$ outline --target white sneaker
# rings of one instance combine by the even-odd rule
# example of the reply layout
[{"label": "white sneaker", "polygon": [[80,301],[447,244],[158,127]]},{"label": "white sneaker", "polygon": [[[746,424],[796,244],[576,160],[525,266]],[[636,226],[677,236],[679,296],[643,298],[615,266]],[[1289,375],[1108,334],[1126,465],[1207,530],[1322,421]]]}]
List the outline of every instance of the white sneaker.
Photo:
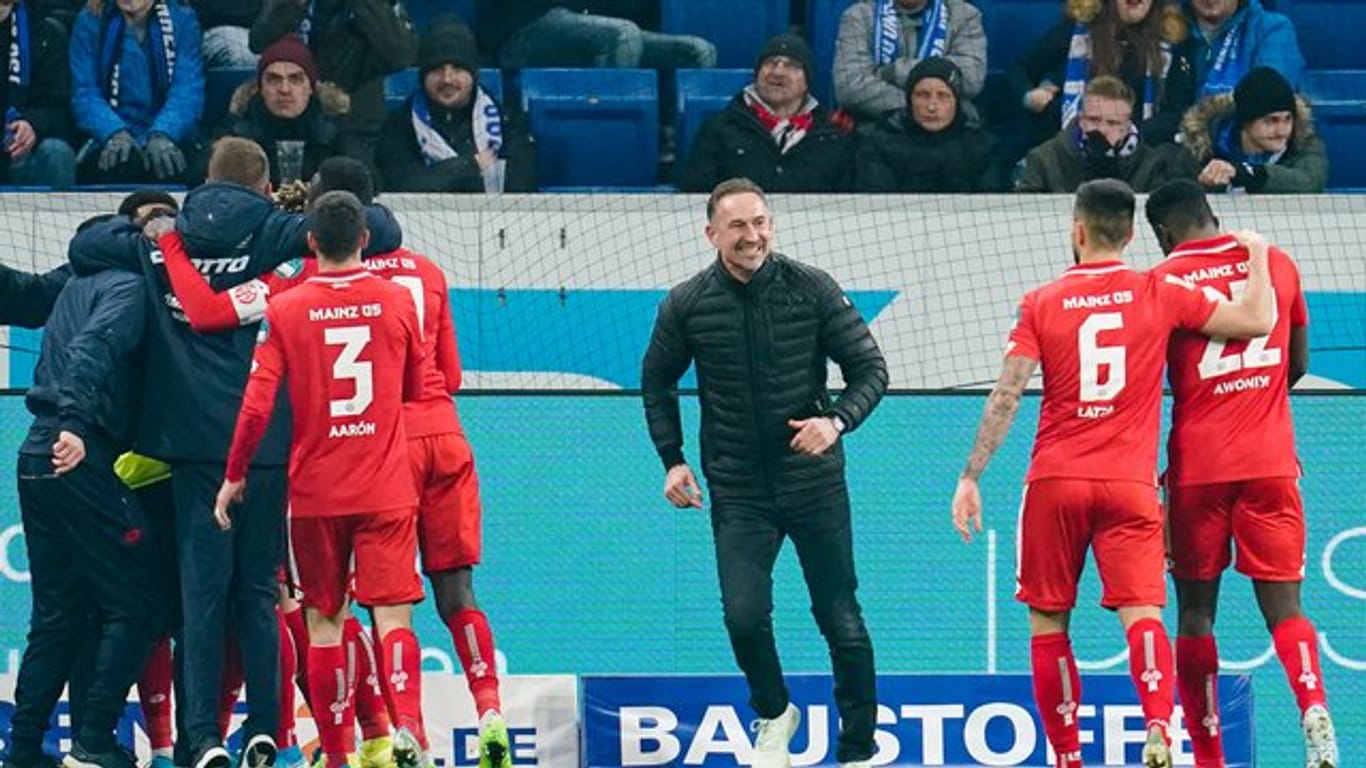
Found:
[{"label": "white sneaker", "polygon": [[1313,705],[1305,712],[1302,723],[1305,741],[1306,755],[1306,768],[1338,768],[1338,750],[1333,723],[1328,710],[1320,705]]},{"label": "white sneaker", "polygon": [[758,719],[751,728],[756,732],[752,767],[757,768],[791,768],[789,743],[799,726],[801,719],[800,711],[790,702],[785,711],[774,719]]},{"label": "white sneaker", "polygon": [[1148,728],[1147,736],[1142,754],[1142,765],[1146,768],[1172,768],[1173,760],[1165,727],[1155,721]]}]

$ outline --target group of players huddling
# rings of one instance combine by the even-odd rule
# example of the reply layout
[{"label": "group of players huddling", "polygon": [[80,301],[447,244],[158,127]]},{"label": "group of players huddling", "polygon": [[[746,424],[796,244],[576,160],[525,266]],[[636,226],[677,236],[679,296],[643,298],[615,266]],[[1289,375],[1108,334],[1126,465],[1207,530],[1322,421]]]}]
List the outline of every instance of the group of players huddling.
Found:
[{"label": "group of players huddling", "polygon": [[[1082,689],[1067,631],[1088,546],[1093,551],[1102,586],[1101,605],[1115,611],[1126,633],[1131,673],[1148,729],[1142,755],[1145,768],[1168,768],[1173,764],[1169,729],[1178,690],[1197,767],[1224,766],[1217,698],[1218,653],[1212,631],[1221,572],[1232,562],[1230,543],[1237,543],[1237,570],[1249,577],[1302,716],[1307,768],[1337,768],[1338,751],[1320,671],[1316,630],[1299,605],[1306,537],[1288,390],[1307,371],[1306,308],[1297,268],[1290,257],[1253,232],[1223,233],[1199,184],[1173,181],[1151,194],[1145,213],[1167,258],[1146,274],[1124,264],[1120,257],[1134,235],[1135,197],[1123,182],[1103,180],[1083,184],[1076,195],[1072,240],[1076,264],[1056,280],[1026,295],[952,504],[953,522],[966,541],[982,526],[978,479],[1008,430],[1034,369],[1043,368],[1043,399],[1020,511],[1016,597],[1029,607],[1034,696],[1058,768],[1081,766],[1078,712]],[[1167,368],[1174,402],[1165,476],[1166,515],[1155,491],[1163,369]],[[1160,616],[1166,599],[1164,525],[1170,537],[1171,570],[1177,587],[1180,624],[1174,652]]]},{"label": "group of players huddling", "polygon": [[[30,637],[20,666],[7,768],[43,768],[53,761],[41,751],[44,734],[63,686],[70,684],[72,747],[62,761],[67,768],[133,768],[136,759],[114,741],[114,727],[130,687],[137,681],[155,768],[301,767],[307,764],[294,733],[295,686],[310,705],[319,734],[318,768],[429,768],[434,764],[423,725],[420,646],[411,628],[412,605],[423,598],[418,553],[468,681],[480,720],[478,764],[490,768],[511,766],[491,631],[474,598],[471,571],[480,558],[480,502],[472,456],[451,398],[462,381],[444,273],[429,260],[404,248],[398,220],[377,203],[366,166],[343,157],[327,160],[307,190],[307,215],[276,207],[265,153],[251,141],[228,138],[215,144],[207,183],[187,194],[182,207],[165,194],[134,193],[116,215],[85,222],[70,245],[70,265],[42,275],[0,274],[4,321],[47,327],[28,405],[36,419],[20,455],[18,477],[34,595]],[[245,680],[247,707],[240,756],[225,749],[229,718]],[[370,611],[373,638],[350,612],[352,601]],[[173,676],[176,694],[174,745],[171,698]]]}]

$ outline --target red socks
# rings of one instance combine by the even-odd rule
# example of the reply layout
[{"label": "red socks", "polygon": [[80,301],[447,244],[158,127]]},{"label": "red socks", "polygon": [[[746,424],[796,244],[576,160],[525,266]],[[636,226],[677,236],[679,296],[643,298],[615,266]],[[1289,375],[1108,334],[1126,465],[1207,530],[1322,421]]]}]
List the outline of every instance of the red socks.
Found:
[{"label": "red socks", "polygon": [[1319,661],[1316,631],[1314,625],[1306,618],[1302,616],[1283,621],[1273,629],[1272,634],[1275,649],[1302,714],[1310,707],[1316,705],[1326,705],[1326,695]]},{"label": "red socks", "polygon": [[348,664],[348,678],[354,689],[355,712],[364,740],[390,735],[390,714],[387,710],[376,673],[373,642],[354,615],[348,618],[344,626],[343,642]]},{"label": "red socks", "polygon": [[1049,742],[1058,756],[1058,765],[1080,765],[1080,738],[1078,722],[1081,683],[1068,636],[1064,633],[1052,633],[1033,637],[1031,641],[1031,662],[1035,701]]},{"label": "red socks", "polygon": [[476,707],[476,716],[481,716],[489,710],[501,711],[493,637],[485,614],[477,609],[464,609],[457,612],[446,620],[458,656],[462,664]]},{"label": "red socks", "polygon": [[300,692],[304,698],[305,702],[309,702],[307,663],[310,640],[303,608],[300,606],[291,611],[281,612],[293,642],[296,661],[296,670],[295,674]]},{"label": "red socks", "polygon": [[294,679],[297,669],[297,654],[284,613],[277,608],[277,621],[279,633],[279,650],[280,666],[279,723],[275,738],[278,749],[282,749],[296,744],[295,731],[296,684]]},{"label": "red socks", "polygon": [[1218,665],[1218,653],[1216,639],[1212,635],[1199,637],[1177,636],[1176,643],[1177,684],[1184,713],[1185,727],[1190,736],[1196,764],[1203,767],[1223,766],[1225,759],[1223,755],[1217,695]]},{"label": "red socks", "polygon": [[1164,627],[1159,619],[1147,618],[1133,623],[1127,631],[1131,675],[1135,685],[1147,725],[1157,723],[1167,730],[1174,709],[1175,689],[1175,678],[1172,646]]},{"label": "red socks", "polygon": [[379,666],[382,689],[397,726],[407,728],[414,734],[425,749],[428,745],[423,724],[421,706],[421,650],[414,632],[409,628],[392,629],[379,640]]},{"label": "red socks", "polygon": [[156,645],[144,668],[138,683],[138,695],[151,748],[154,753],[165,751],[167,755],[173,746],[172,731],[172,653],[169,637],[163,637]]},{"label": "red socks", "polygon": [[354,734],[355,722],[351,693],[347,678],[346,657],[343,646],[311,646],[308,653],[309,690],[312,698],[314,719],[317,727],[322,748],[329,766],[346,766],[348,754],[356,751]]}]

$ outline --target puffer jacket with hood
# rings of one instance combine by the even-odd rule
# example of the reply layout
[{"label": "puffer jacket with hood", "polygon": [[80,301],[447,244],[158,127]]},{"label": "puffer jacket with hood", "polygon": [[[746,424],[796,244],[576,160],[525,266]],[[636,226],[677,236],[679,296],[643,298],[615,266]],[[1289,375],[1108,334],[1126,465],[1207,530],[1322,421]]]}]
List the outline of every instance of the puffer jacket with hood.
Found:
[{"label": "puffer jacket with hood", "polygon": [[1296,97],[1295,127],[1287,149],[1274,163],[1264,164],[1247,163],[1241,152],[1232,93],[1210,96],[1187,112],[1182,124],[1182,143],[1201,169],[1212,159],[1223,159],[1237,166],[1245,166],[1234,184],[1252,193],[1320,193],[1324,191],[1329,173],[1329,164],[1325,144],[1314,130],[1311,107],[1300,97]]},{"label": "puffer jacket with hood", "polygon": [[225,136],[234,136],[252,140],[264,149],[269,159],[272,184],[276,187],[291,179],[281,179],[280,141],[303,141],[303,156],[301,169],[297,178],[307,181],[313,176],[322,161],[330,157],[342,155],[363,159],[364,153],[355,137],[343,130],[339,120],[350,111],[350,97],[341,87],[329,82],[319,82],[307,109],[296,119],[281,119],[268,112],[257,81],[248,81],[237,88],[232,97],[227,114],[212,135],[212,139],[201,155],[200,170],[206,170],[214,141]]}]

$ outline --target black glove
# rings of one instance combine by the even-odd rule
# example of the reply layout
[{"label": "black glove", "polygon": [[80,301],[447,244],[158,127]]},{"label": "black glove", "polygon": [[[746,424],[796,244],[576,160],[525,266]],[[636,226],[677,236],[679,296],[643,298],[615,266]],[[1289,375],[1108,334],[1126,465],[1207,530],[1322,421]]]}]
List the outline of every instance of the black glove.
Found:
[{"label": "black glove", "polygon": [[1115,146],[1111,145],[1103,134],[1098,131],[1092,131],[1085,134],[1082,149],[1083,164],[1086,171],[1086,179],[1115,178],[1120,177],[1118,150]]},{"label": "black glove", "polygon": [[98,159],[98,167],[100,171],[107,172],[129,161],[136,147],[134,139],[127,130],[121,130],[112,135],[105,143]]},{"label": "black glove", "polygon": [[1266,166],[1234,162],[1235,175],[1229,186],[1235,188],[1241,188],[1250,193],[1260,192],[1265,186],[1268,180],[1268,172]]},{"label": "black glove", "polygon": [[179,177],[187,166],[182,152],[172,139],[163,133],[153,133],[147,143],[145,150],[145,161],[147,169],[152,172],[159,181]]}]

